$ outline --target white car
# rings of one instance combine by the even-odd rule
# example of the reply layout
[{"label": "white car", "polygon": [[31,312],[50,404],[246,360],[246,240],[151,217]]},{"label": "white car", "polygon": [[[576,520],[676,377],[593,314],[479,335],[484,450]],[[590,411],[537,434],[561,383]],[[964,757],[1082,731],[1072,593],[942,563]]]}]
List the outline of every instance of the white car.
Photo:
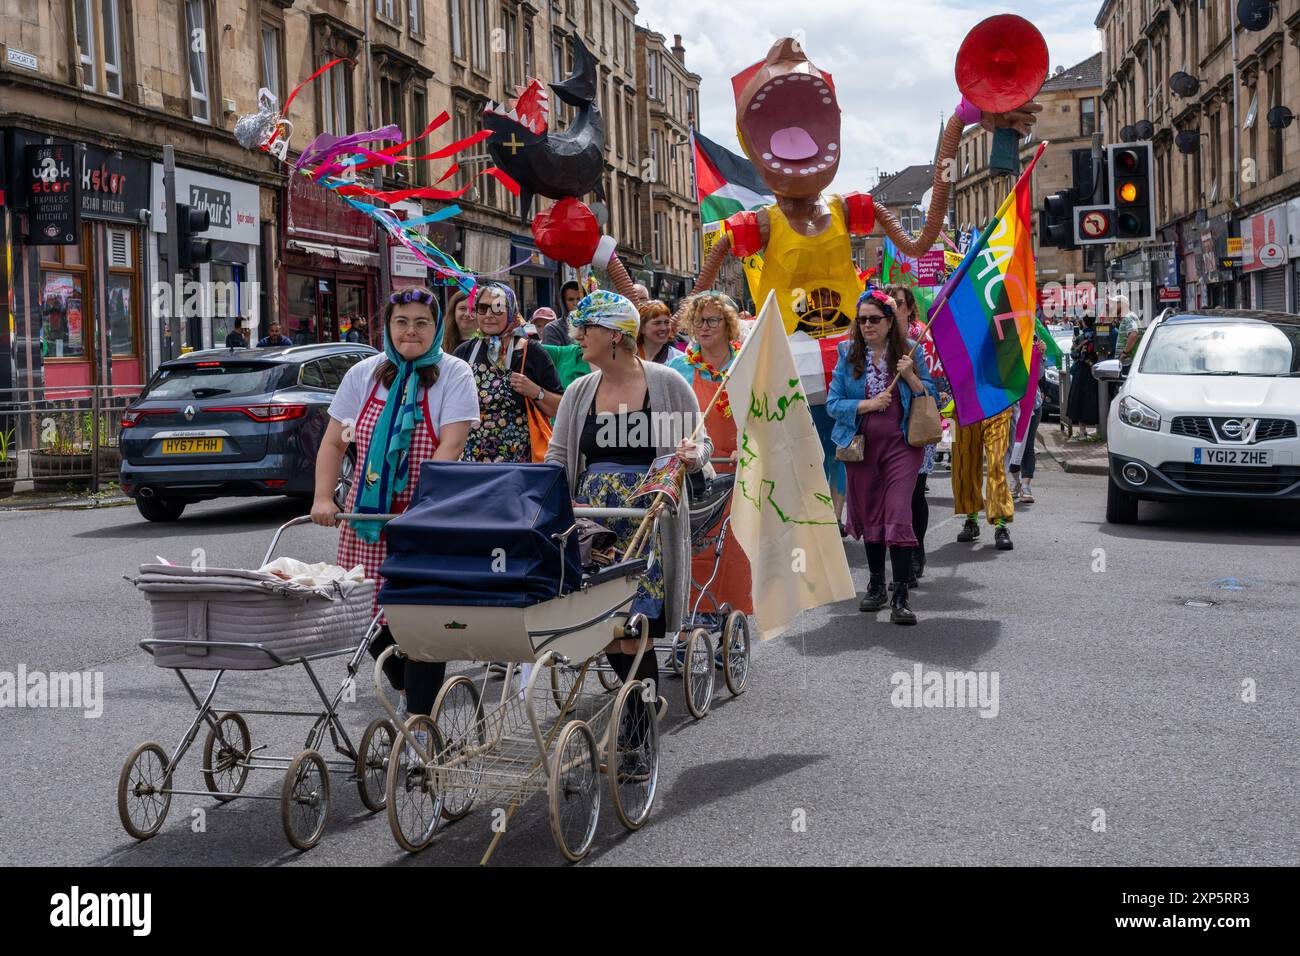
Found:
[{"label": "white car", "polygon": [[1101,382],[1123,382],[1111,404],[1108,421],[1109,481],[1106,516],[1110,523],[1134,523],[1138,518],[1138,501],[1201,498],[1300,500],[1300,316],[1275,312],[1208,309],[1192,313],[1162,314],[1144,334],[1127,377],[1116,359],[1096,363],[1092,374]]}]

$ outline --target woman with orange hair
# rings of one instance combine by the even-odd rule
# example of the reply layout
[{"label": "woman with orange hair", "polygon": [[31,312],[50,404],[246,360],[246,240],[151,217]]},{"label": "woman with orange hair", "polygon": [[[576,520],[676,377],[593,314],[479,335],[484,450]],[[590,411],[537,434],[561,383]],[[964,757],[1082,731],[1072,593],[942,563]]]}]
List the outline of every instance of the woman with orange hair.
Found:
[{"label": "woman with orange hair", "polygon": [[640,329],[637,339],[638,353],[643,360],[666,365],[676,352],[672,347],[673,331],[672,315],[667,305],[659,300],[652,300],[639,305]]},{"label": "woman with orange hair", "polygon": [[[706,292],[690,297],[681,322],[692,339],[685,353],[674,351],[667,365],[680,373],[691,386],[705,415],[705,428],[712,439],[715,458],[731,458],[731,464],[714,465],[718,471],[729,473],[735,470],[737,431],[725,390],[718,390],[722,379],[741,346],[739,317],[734,302],[721,292]],[[717,568],[717,576],[709,588],[719,604],[726,603],[747,614],[753,613],[749,562],[734,536],[727,536]],[[695,582],[707,582],[714,574],[715,555],[713,548],[705,547],[692,558],[692,577]],[[691,600],[693,606],[699,592],[693,588]]]}]

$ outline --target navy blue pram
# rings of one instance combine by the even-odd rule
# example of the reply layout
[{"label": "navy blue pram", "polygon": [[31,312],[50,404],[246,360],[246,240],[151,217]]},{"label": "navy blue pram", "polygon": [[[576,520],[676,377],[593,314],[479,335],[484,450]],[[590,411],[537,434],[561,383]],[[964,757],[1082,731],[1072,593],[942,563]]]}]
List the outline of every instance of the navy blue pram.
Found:
[{"label": "navy blue pram", "polygon": [[562,545],[553,537],[570,531],[575,519],[564,469],[558,464],[491,464],[456,462],[425,462],[421,468],[417,490],[407,511],[385,525],[388,555],[379,572],[384,580],[378,599],[381,605],[441,605],[525,607],[570,593],[583,582],[577,535],[570,535]]}]

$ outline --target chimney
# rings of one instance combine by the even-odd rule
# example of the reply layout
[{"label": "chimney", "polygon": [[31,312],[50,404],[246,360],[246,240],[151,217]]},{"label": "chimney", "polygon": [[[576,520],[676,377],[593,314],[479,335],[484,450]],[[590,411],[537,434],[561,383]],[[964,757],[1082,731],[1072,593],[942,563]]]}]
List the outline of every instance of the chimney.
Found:
[{"label": "chimney", "polygon": [[674,44],[672,48],[672,53],[678,61],[684,65],[684,47],[682,46],[680,34],[674,34]]}]

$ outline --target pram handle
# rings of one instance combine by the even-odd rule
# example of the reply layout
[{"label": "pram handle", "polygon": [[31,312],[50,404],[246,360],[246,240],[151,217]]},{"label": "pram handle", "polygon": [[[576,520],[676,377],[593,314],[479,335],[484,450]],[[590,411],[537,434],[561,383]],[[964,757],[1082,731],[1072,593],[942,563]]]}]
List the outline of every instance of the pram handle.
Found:
[{"label": "pram handle", "polygon": [[[312,522],[311,515],[303,515],[291,519],[277,528],[268,547],[262,562],[263,566],[270,562],[280,538],[287,529]],[[386,522],[398,516],[397,514],[375,514],[339,513],[334,516],[336,520],[348,521],[373,520]]]}]

